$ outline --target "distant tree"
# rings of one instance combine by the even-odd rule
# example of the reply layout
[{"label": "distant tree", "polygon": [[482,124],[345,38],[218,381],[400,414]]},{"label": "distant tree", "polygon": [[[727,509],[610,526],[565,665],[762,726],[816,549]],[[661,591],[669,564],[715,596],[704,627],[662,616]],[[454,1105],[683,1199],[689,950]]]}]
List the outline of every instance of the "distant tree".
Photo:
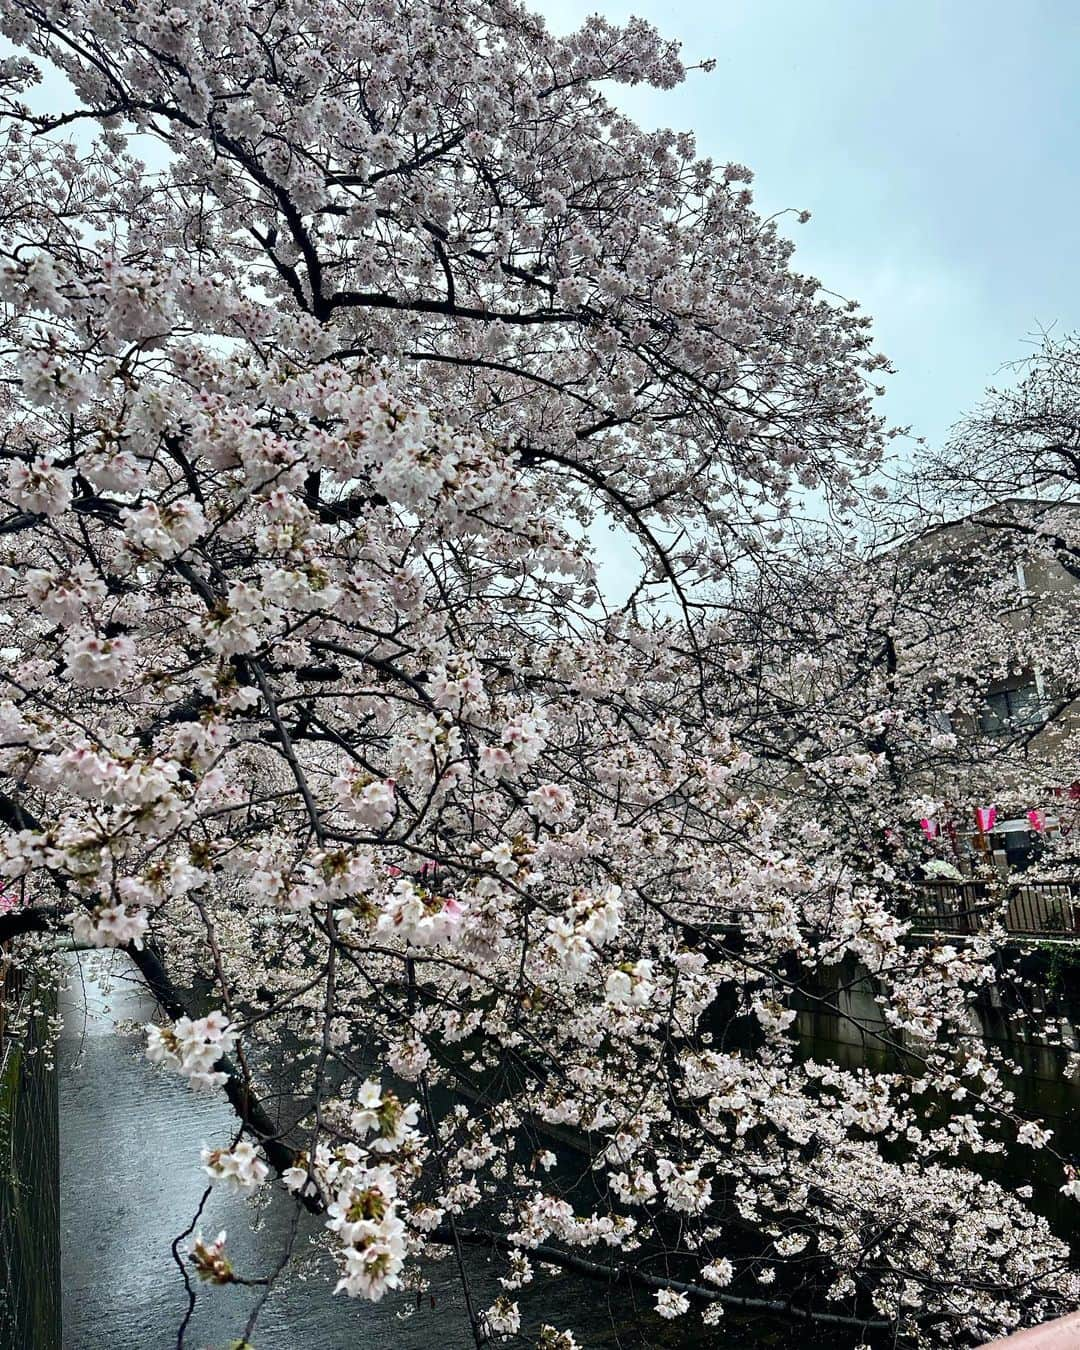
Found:
[{"label": "distant tree", "polygon": [[[1080,677],[1080,624],[1080,352],[1075,338],[1045,338],[1033,357],[1019,364],[1014,385],[989,390],[981,406],[957,424],[943,449],[922,454],[907,491],[933,519],[965,517],[963,551],[985,614],[1004,617],[1004,625],[984,621],[974,642],[982,648],[971,663],[1000,685],[1022,683],[1029,693],[1037,685],[1037,703],[997,729],[998,752],[1015,756],[1014,776],[1031,781],[1033,795],[1055,786],[1060,794],[1080,778]],[[1075,876],[1080,860],[1075,837],[1057,839],[1049,856],[1060,875]],[[1067,824],[1074,825],[1069,798],[1052,804]]]}]

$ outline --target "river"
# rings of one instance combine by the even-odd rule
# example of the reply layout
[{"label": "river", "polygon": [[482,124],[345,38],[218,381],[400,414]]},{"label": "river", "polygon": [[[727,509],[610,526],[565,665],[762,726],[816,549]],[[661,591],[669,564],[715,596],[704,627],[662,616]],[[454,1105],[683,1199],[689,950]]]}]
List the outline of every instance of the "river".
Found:
[{"label": "river", "polygon": [[[152,1066],[142,1054],[143,1036],[123,1033],[150,1020],[155,1008],[124,957],[112,953],[71,956],[71,976],[60,1003],[64,1021],[59,1053],[61,1259],[65,1350],[163,1350],[175,1346],[188,1301],[169,1243],[189,1226],[204,1190],[197,1158],[204,1142],[227,1142],[235,1130],[235,1116],[220,1097],[192,1093],[180,1077]],[[473,1348],[461,1286],[452,1258],[430,1265],[431,1295],[418,1310],[413,1301],[389,1295],[378,1305],[331,1296],[333,1269],[311,1247],[319,1221],[305,1214],[297,1244],[302,1259],[270,1293],[251,1338],[256,1350],[461,1350]],[[583,1350],[663,1345],[672,1330],[648,1313],[652,1300],[622,1288],[614,1290],[570,1276],[539,1276],[530,1288],[517,1294],[525,1326],[573,1324]],[[293,1211],[277,1188],[267,1187],[263,1205],[212,1191],[199,1226],[207,1237],[227,1229],[229,1256],[239,1274],[261,1277],[276,1266],[287,1244]],[[223,1350],[240,1337],[259,1290],[196,1285],[196,1306],[183,1342],[184,1350]],[[765,1326],[726,1321],[725,1330],[699,1342],[729,1350],[757,1350],[766,1345],[806,1345],[805,1333]],[[503,1292],[482,1251],[465,1253],[474,1299],[482,1310]]]},{"label": "river", "polygon": [[[224,1350],[241,1338],[259,1289],[195,1285],[196,1304],[181,1346],[177,1333],[188,1305],[183,1281],[170,1249],[171,1239],[188,1229],[204,1191],[198,1157],[202,1144],[227,1142],[235,1131],[235,1117],[221,1097],[192,1093],[181,1078],[149,1064],[134,1029],[153,1018],[154,1006],[125,958],[114,952],[69,957],[70,978],[61,999],[63,1029],[59,1052],[61,1262],[65,1350]],[[258,1350],[472,1350],[459,1274],[451,1258],[429,1265],[430,1290],[419,1308],[411,1298],[389,1295],[378,1305],[331,1295],[333,1269],[311,1243],[320,1220],[304,1214],[294,1249],[301,1256],[271,1290],[251,1338]],[[583,1350],[687,1345],[688,1324],[662,1324],[651,1313],[651,1297],[566,1276],[538,1276],[533,1285],[517,1294],[526,1330],[546,1322],[573,1327]],[[240,1274],[262,1277],[277,1266],[289,1240],[294,1210],[276,1187],[267,1187],[260,1203],[212,1191],[199,1225],[208,1237],[227,1229],[229,1257]],[[859,1340],[835,1332],[821,1341],[801,1327],[727,1316],[720,1327],[690,1340],[721,1350],[827,1346],[838,1350]],[[484,1253],[473,1248],[465,1254],[473,1297],[481,1310],[503,1292]],[[1050,1118],[1074,1115],[1076,1090],[1044,1085]]]}]

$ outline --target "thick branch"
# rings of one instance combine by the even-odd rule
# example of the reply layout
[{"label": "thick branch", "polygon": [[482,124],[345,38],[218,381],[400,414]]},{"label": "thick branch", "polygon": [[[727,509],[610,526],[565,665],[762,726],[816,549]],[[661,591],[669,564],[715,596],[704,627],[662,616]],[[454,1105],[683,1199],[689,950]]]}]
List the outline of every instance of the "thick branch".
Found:
[{"label": "thick branch", "polygon": [[[222,1057],[215,1066],[216,1071],[226,1074],[225,1094],[245,1129],[258,1140],[274,1170],[280,1175],[295,1164],[294,1152],[281,1142],[279,1128],[267,1112],[234,1062],[228,1057]],[[128,947],[127,951],[159,1005],[174,1020],[183,1016],[193,1017],[193,1010],[184,996],[171,981],[158,954],[150,947],[140,950]],[[304,1203],[314,1212],[320,1212],[323,1206],[317,1197],[306,1197]]]},{"label": "thick branch", "polygon": [[[788,1302],[735,1295],[668,1277],[651,1275],[627,1263],[606,1264],[595,1262],[548,1245],[529,1247],[530,1254],[542,1262],[611,1284],[624,1284],[652,1290],[671,1289],[704,1302],[719,1302],[727,1306],[747,1311],[766,1312],[803,1322],[864,1330],[892,1330],[894,1323],[880,1319],[867,1319],[816,1311],[796,1306]],[[505,1253],[518,1248],[505,1236],[489,1230],[457,1228],[457,1238],[464,1244],[485,1247]],[[454,1236],[448,1225],[440,1225],[428,1234],[428,1239],[444,1245],[453,1244]]]},{"label": "thick branch", "polygon": [[59,906],[22,908],[0,915],[0,944],[27,933],[47,931],[54,927],[61,914]]}]

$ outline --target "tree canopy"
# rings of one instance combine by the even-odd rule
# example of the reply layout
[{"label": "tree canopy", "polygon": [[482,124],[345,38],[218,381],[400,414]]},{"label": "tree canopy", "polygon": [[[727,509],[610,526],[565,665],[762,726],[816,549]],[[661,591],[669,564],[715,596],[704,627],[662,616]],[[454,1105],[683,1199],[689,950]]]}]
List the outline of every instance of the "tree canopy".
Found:
[{"label": "tree canopy", "polygon": [[[1,591],[5,615],[0,870],[20,902],[0,919],[25,961],[50,961],[39,931],[129,951],[167,1014],[148,1034],[148,1054],[201,1090],[227,1092],[243,1133],[190,1160],[216,1184],[248,1192],[281,1181],[279,1201],[319,1209],[344,1293],[375,1299],[420,1286],[425,1249],[485,1241],[505,1266],[506,1299],[470,1313],[475,1340],[515,1335],[532,1261],[629,1276],[653,1291],[662,1317],[712,1320],[743,1298],[896,1332],[926,1347],[991,1333],[1076,1302],[1064,1246],[1018,1196],[961,1164],[961,1151],[1050,1145],[1043,1129],[1021,1119],[992,1054],[971,1046],[970,1003],[996,969],[992,937],[961,945],[906,942],[883,825],[915,818],[899,747],[923,771],[945,753],[921,683],[903,684],[893,648],[922,612],[913,595],[845,544],[848,516],[870,505],[889,435],[872,403],[886,360],[871,348],[867,319],[791,269],[792,244],[752,208],[748,169],[698,159],[691,136],[640,130],[604,99],[605,81],[672,86],[685,76],[678,51],[644,24],[591,21],[564,40],[515,3],[355,0],[189,3],[2,0],[2,30],[21,52],[0,64]],[[873,977],[888,1070],[850,1070],[802,1056],[792,1028],[800,1007],[837,1005],[826,980],[849,957]],[[273,1111],[260,1093],[265,1066],[285,1053],[295,1068],[295,1103]],[[70,81],[70,107],[37,112],[32,85],[45,67]],[[191,1259],[210,1282],[234,1278],[225,1249],[200,1237]],[[816,532],[794,524],[810,497],[838,523]],[[564,1150],[584,1159],[573,1187],[553,1164]],[[572,1312],[547,1344],[572,1346]]]}]

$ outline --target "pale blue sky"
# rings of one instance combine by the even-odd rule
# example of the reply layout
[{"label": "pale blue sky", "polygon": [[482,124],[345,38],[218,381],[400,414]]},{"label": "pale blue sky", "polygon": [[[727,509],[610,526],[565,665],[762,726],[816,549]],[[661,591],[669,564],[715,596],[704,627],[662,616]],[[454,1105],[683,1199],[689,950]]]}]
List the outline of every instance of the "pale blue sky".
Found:
[{"label": "pale blue sky", "polygon": [[[693,72],[676,91],[615,88],[614,100],[644,125],[695,131],[700,153],[753,168],[756,203],[766,214],[788,207],[811,210],[812,221],[787,228],[798,245],[795,263],[873,314],[878,344],[899,366],[883,406],[890,419],[937,443],[991,383],[1010,379],[1001,367],[1026,355],[1039,328],[1080,329],[1080,270],[1076,262],[1080,218],[1080,2],[1074,0],[697,0],[673,4],[654,0],[604,0],[597,8],[615,23],[635,13],[681,41],[686,63],[716,57],[715,73]],[[566,0],[532,0],[560,33],[576,26],[585,11]]]}]

